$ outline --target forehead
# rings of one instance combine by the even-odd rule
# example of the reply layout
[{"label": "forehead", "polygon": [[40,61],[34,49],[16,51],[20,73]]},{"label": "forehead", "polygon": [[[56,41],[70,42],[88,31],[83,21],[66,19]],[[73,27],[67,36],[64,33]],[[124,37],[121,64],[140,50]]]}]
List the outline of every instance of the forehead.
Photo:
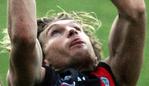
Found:
[{"label": "forehead", "polygon": [[49,28],[54,25],[67,25],[65,26],[69,25],[73,25],[80,26],[80,24],[74,20],[58,20],[56,21],[55,21],[49,24],[48,28]]},{"label": "forehead", "polygon": [[55,21],[50,24],[66,24],[73,23],[77,23],[73,20],[57,20],[59,21]]}]

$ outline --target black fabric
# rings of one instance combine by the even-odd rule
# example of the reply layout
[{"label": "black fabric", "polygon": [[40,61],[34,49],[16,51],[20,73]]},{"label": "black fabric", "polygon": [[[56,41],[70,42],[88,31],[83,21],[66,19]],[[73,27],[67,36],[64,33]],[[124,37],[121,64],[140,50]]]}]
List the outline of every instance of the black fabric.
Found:
[{"label": "black fabric", "polygon": [[[41,86],[100,86],[100,82],[99,78],[98,78],[95,76],[89,73],[91,73],[91,71],[89,72],[90,71],[86,72],[82,72],[82,73],[76,70],[71,68],[67,69],[62,72],[57,72],[50,68],[51,67],[43,66],[46,70],[46,72],[45,77],[43,81],[40,85]],[[113,75],[110,67],[106,64],[102,62],[100,62],[98,66],[100,67],[104,67],[105,69],[109,71],[109,72],[113,78],[115,83],[117,83]],[[117,84],[116,86],[118,86]]]},{"label": "black fabric", "polygon": [[[67,83],[73,84],[73,85],[68,85],[70,86],[74,86],[74,85],[73,83],[74,80],[76,84],[75,85],[75,86],[100,86],[99,83],[99,79],[97,77],[93,76],[88,73],[84,74],[75,70],[76,69],[68,69],[64,71],[65,72],[60,73],[60,75],[63,79],[66,75],[69,75],[73,77],[69,80],[68,81]],[[80,78],[80,81],[78,81],[78,78]],[[66,82],[65,80],[62,82]],[[84,77],[84,81],[83,79]]]},{"label": "black fabric", "polygon": [[59,86],[57,85],[58,81],[57,80],[59,76],[57,75],[55,71],[53,71],[50,67],[46,66],[43,66],[45,69],[46,70],[45,77],[41,84],[39,85],[42,86]]}]

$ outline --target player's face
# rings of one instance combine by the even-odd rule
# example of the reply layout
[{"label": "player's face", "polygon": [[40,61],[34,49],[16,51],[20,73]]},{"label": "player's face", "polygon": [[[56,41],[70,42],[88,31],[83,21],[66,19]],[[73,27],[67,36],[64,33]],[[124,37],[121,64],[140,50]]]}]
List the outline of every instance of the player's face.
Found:
[{"label": "player's face", "polygon": [[97,60],[97,58],[94,53],[92,45],[89,38],[84,32],[82,28],[79,24],[72,20],[60,20],[55,22],[54,22],[50,24],[44,32],[46,41],[45,42],[43,48],[45,56],[45,58],[48,62],[51,65],[55,68],[57,69],[61,69],[65,68],[70,67],[78,68],[79,69],[92,66],[96,64]]}]

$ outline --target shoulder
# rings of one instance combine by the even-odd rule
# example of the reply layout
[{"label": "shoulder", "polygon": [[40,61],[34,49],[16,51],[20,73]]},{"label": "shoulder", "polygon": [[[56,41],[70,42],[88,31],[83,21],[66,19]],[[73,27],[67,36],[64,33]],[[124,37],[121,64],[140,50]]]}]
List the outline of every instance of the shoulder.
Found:
[{"label": "shoulder", "polygon": [[100,62],[97,67],[95,71],[93,73],[95,76],[99,78],[102,84],[112,86],[117,86],[118,84],[116,80],[115,76],[114,76],[110,66],[106,63],[104,62]]},{"label": "shoulder", "polygon": [[113,78],[114,76],[110,66],[106,63],[104,62],[99,62],[99,63],[95,70],[96,73],[102,73],[106,74],[106,73],[111,75]]}]

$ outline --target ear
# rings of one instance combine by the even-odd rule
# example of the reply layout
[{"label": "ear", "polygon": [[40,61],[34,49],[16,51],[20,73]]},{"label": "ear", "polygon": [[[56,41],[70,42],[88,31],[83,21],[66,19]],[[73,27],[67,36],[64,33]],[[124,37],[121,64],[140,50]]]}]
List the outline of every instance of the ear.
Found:
[{"label": "ear", "polygon": [[97,57],[97,60],[100,61],[101,59],[101,50],[100,45],[97,45],[99,44],[95,42],[97,41],[91,40],[91,43],[93,47],[94,52]]},{"label": "ear", "polygon": [[41,19],[37,19],[37,23],[38,29],[37,27],[38,31],[38,35],[36,36],[40,36],[39,35],[45,28],[45,26],[49,24],[49,22],[53,21],[47,18],[39,18]]},{"label": "ear", "polygon": [[50,66],[50,64],[48,60],[46,59],[44,59],[43,62],[44,65],[49,66]]}]

